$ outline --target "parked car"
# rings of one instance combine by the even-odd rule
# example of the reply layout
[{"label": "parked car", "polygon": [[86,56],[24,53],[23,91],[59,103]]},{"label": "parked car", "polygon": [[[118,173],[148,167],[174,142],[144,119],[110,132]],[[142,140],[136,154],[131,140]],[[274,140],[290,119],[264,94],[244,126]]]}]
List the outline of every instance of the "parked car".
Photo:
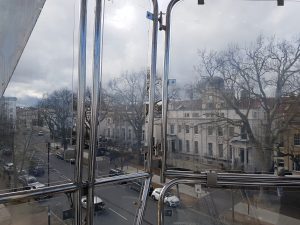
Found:
[{"label": "parked car", "polygon": [[12,154],[12,150],[9,148],[6,148],[2,149],[3,154],[7,156],[13,155]]},{"label": "parked car", "polygon": [[[94,207],[95,211],[99,211],[104,210],[105,204],[101,198],[97,196],[94,196]],[[83,196],[81,200],[82,206],[82,207],[86,209],[87,207],[87,196]]]},{"label": "parked car", "polygon": [[21,184],[25,187],[30,187],[31,189],[35,189],[45,187],[45,185],[37,181],[36,177],[28,175],[22,175],[24,176],[19,176],[19,178],[18,179]]},{"label": "parked car", "polygon": [[[129,183],[129,188],[131,189],[139,192],[142,191],[143,185],[144,185],[144,181],[141,179],[137,179],[139,180],[136,180],[132,182]],[[154,189],[152,185],[150,185],[148,195],[150,196],[153,191],[153,189]]]},{"label": "parked car", "polygon": [[55,154],[57,158],[63,160],[64,158],[63,153],[59,151],[57,152],[55,153],[57,154]]},{"label": "parked car", "polygon": [[29,169],[29,174],[35,176],[40,177],[38,176],[43,176],[45,174],[45,170],[43,166],[37,165],[39,166],[31,166]]},{"label": "parked car", "polygon": [[24,169],[20,170],[22,169],[17,168],[17,171],[19,176],[26,175],[27,175],[27,171]]},{"label": "parked car", "polygon": [[66,159],[65,161],[71,163],[71,164],[75,164],[75,158],[68,158],[70,159]]},{"label": "parked car", "polygon": [[123,171],[119,169],[110,169],[109,174],[110,177],[115,176],[124,175],[125,174],[124,171]]},{"label": "parked car", "polygon": [[13,166],[14,164],[10,162],[9,163],[5,163],[4,167],[3,165],[4,172],[9,173],[13,172]]},{"label": "parked car", "polygon": [[[176,207],[180,205],[180,201],[178,197],[170,193],[167,193],[165,194],[164,203],[171,207]],[[152,192],[151,196],[153,200],[159,200],[162,188],[157,188]]]}]

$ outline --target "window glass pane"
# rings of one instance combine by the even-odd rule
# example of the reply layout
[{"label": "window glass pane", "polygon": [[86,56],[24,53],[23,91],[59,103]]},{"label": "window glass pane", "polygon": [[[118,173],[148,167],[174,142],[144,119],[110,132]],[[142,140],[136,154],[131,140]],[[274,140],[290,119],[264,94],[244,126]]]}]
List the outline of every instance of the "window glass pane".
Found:
[{"label": "window glass pane", "polygon": [[[55,0],[46,2],[43,8],[39,6],[41,1],[22,1],[23,7],[28,16],[32,16],[30,10],[25,10],[27,7],[38,6],[41,13],[5,92],[0,101],[0,165],[1,169],[0,189],[25,188],[43,188],[49,183],[51,185],[64,183],[73,181],[75,156],[76,149],[75,144],[75,120],[77,100],[76,95],[77,84],[76,77],[77,72],[78,44],[78,6],[76,1],[70,0],[62,2]],[[14,63],[7,60],[3,66],[0,58],[0,70]],[[14,16],[18,19],[22,18],[17,11]],[[24,29],[19,27],[14,26],[15,29]]]},{"label": "window glass pane", "polygon": [[[107,1],[105,5],[104,32],[103,42],[104,46],[103,53],[103,68],[101,109],[100,122],[98,129],[97,172],[97,176],[107,176],[112,169],[118,169],[124,173],[135,172],[144,168],[146,162],[144,160],[147,153],[148,117],[148,94],[150,78],[150,59],[151,39],[152,21],[146,18],[146,12],[151,10],[152,7],[150,1],[123,1],[118,0],[114,1]],[[155,155],[160,154],[160,150],[161,139],[154,138]],[[173,126],[169,126],[171,133],[175,132]],[[158,130],[158,125],[153,128]]]},{"label": "window glass pane", "polygon": [[[95,188],[95,196],[98,200],[94,219],[95,224],[132,224],[135,220],[136,215],[140,202],[139,198],[143,189],[144,179],[139,179],[131,182],[127,182],[116,184],[99,186]],[[144,220],[149,221],[156,222],[155,217],[149,216],[155,214],[157,209],[156,202],[150,199],[150,195],[152,194],[153,188],[151,185],[151,189],[149,192],[149,197],[147,211]],[[86,212],[84,208],[84,213]]]},{"label": "window glass pane", "polygon": [[[250,173],[261,171],[265,173],[273,173],[278,164],[283,165],[285,170],[292,171],[299,167],[298,162],[300,140],[299,135],[299,117],[300,109],[298,104],[300,75],[297,71],[300,65],[299,54],[300,39],[298,25],[300,4],[295,1],[285,1],[285,7],[278,7],[276,1],[259,1],[229,0],[225,2],[218,0],[211,0],[203,5],[190,1],[178,1],[172,9],[171,18],[169,79],[173,81],[168,87],[169,94],[167,123],[176,125],[185,124],[185,132],[181,133],[175,130],[172,139],[183,140],[183,151],[168,154],[171,160],[167,163],[168,167],[202,171],[211,168],[218,170],[232,170]],[[199,151],[190,151],[187,157],[186,141],[193,141],[192,148],[197,140]],[[284,153],[274,158],[276,152]]]},{"label": "window glass pane", "polygon": [[178,197],[180,206],[174,207],[169,207],[166,203],[164,206],[164,224],[180,224],[183,220],[185,224],[203,224],[207,225],[216,224],[227,224],[231,225],[236,224],[244,225],[265,224],[285,224],[289,222],[292,224],[297,224],[300,220],[297,209],[299,205],[299,192],[292,189],[278,187],[280,188],[236,188],[232,189],[226,188],[219,189],[213,188],[206,188],[205,186],[197,185],[190,185],[180,184],[178,187],[178,192],[175,188],[171,190],[176,197]]}]

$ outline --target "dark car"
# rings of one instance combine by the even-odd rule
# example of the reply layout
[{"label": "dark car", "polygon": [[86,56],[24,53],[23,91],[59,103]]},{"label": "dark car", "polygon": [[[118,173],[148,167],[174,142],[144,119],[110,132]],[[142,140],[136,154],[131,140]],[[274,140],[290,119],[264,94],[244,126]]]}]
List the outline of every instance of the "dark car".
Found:
[{"label": "dark car", "polygon": [[[139,179],[137,180],[136,180],[132,182],[129,183],[129,188],[136,191],[141,192],[143,188],[144,184],[144,180],[140,179]],[[150,197],[154,189],[152,185],[150,185],[148,192],[148,194]]]},{"label": "dark car", "polygon": [[119,169],[110,169],[109,174],[110,177],[115,176],[124,175],[125,174],[124,171],[123,171]]},{"label": "dark car", "polygon": [[41,166],[33,166],[29,168],[29,174],[35,176],[40,177],[38,176],[43,176],[45,173],[45,169]]}]

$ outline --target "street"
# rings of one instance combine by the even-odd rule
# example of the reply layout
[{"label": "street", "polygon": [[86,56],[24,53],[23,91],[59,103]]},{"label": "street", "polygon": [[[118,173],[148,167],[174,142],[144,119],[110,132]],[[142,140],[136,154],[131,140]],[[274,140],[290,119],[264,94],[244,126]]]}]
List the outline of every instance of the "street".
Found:
[{"label": "street", "polygon": [[[180,207],[172,208],[165,205],[165,220],[167,224],[199,224],[203,225],[218,224],[221,222],[218,218],[223,214],[230,211],[232,206],[231,191],[224,189],[209,190],[209,194],[198,199],[193,198],[192,202],[186,201],[185,196],[181,194]],[[133,224],[139,204],[139,198],[140,192],[131,189],[129,184],[123,184],[103,185],[95,188],[95,195],[101,198],[105,204],[105,209],[95,213],[95,224],[105,224],[109,225],[116,224]],[[52,185],[73,182],[75,169],[74,165],[56,157],[55,153],[56,149],[50,149],[49,154],[49,178],[48,175],[48,154],[47,143],[49,139],[49,133],[44,132],[44,135],[38,135],[38,130],[35,130],[32,135],[30,144],[26,154],[38,161],[39,164],[44,166],[45,172],[43,176],[36,177],[39,182],[47,185],[49,179],[49,184]],[[37,207],[50,210],[51,218],[54,218],[62,223],[72,224],[72,219],[63,218],[63,212],[71,209],[71,198],[65,194],[63,194],[47,199],[41,199],[35,202],[30,202]],[[157,223],[157,201],[148,197],[143,224],[150,225]],[[87,168],[84,164],[83,171],[83,177],[87,179]],[[235,198],[236,203],[241,200],[239,192]],[[24,162],[23,169],[27,169],[30,162]],[[85,217],[86,209],[83,207],[83,220]],[[18,146],[24,144],[24,140],[18,142]],[[16,162],[18,168],[21,162]],[[6,158],[7,162],[10,159]]]}]

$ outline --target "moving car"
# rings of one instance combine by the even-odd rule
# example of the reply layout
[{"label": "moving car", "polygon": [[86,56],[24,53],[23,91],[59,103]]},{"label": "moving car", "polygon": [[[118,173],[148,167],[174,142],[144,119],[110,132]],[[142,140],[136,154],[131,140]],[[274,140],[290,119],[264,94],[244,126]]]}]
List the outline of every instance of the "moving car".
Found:
[{"label": "moving car", "polygon": [[[180,205],[180,201],[178,197],[170,193],[166,193],[164,200],[164,203],[171,207],[176,207]],[[151,195],[152,199],[157,200],[159,200],[162,188],[158,188],[154,189],[154,190]]]},{"label": "moving car", "polygon": [[124,171],[123,171],[119,169],[110,169],[109,174],[110,177],[115,176],[124,175],[125,174]]},{"label": "moving car", "polygon": [[44,132],[43,131],[39,131],[38,134],[38,136],[43,136],[44,134]]},{"label": "moving car", "polygon": [[[97,196],[94,196],[94,207],[95,211],[100,211],[104,209],[105,204],[101,198]],[[86,209],[87,207],[87,196],[83,196],[81,200],[82,206],[82,207]]]},{"label": "moving car", "polygon": [[33,176],[27,175],[23,175],[18,178],[19,182],[25,187],[30,187],[30,189],[35,189],[45,187],[45,185],[37,181],[37,179]]},{"label": "moving car", "polygon": [[59,151],[57,152],[55,153],[57,154],[55,154],[57,158],[63,160],[64,158],[63,153]]}]

